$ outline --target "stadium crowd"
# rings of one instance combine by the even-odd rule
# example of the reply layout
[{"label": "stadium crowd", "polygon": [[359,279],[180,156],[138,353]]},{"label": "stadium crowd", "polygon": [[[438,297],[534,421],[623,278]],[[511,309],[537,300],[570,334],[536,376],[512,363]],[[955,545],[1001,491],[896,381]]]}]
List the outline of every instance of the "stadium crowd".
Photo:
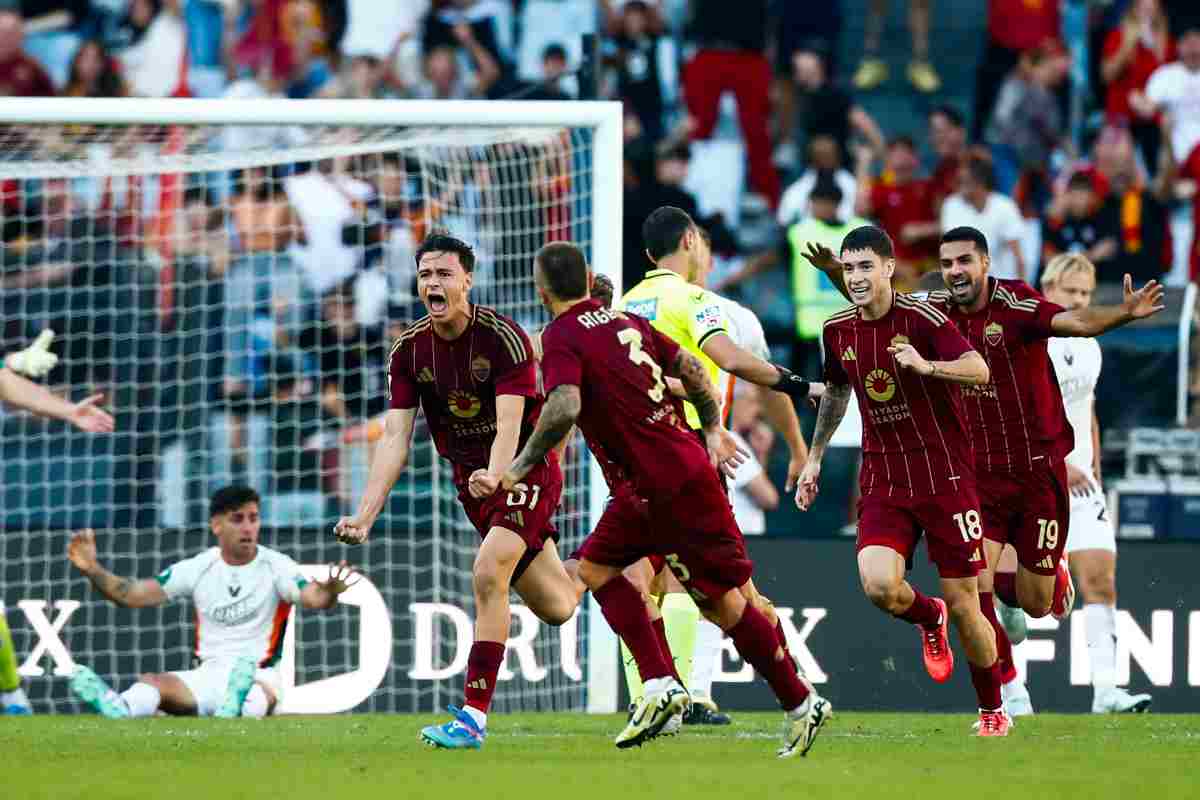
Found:
[{"label": "stadium crowd", "polygon": [[[805,3],[786,0],[143,0],[0,0],[0,95],[90,97],[618,99],[625,105],[624,286],[633,286],[650,267],[641,244],[641,221],[660,204],[678,205],[704,224],[718,257],[709,287],[741,298],[763,318],[772,348],[806,375],[818,370],[821,323],[840,302],[804,262],[798,244],[817,240],[833,247],[863,219],[876,221],[896,240],[900,283],[907,288],[940,286],[935,252],[940,231],[969,224],[985,232],[993,250],[992,274],[1035,281],[1045,260],[1062,251],[1084,251],[1097,266],[1100,284],[1159,278],[1180,286],[1200,276],[1200,203],[1193,202],[1200,176],[1200,17],[1193,0],[1124,0],[1089,6],[1084,21],[1066,0],[979,0],[987,18],[972,54],[951,54],[930,41],[950,3],[909,0],[901,43],[882,37],[892,10],[886,0],[869,0],[863,25],[850,24],[850,0]],[[138,179],[7,181],[2,188],[5,345],[30,338],[46,321],[74,337],[55,381],[110,389],[117,348],[151,330],[157,350],[134,377],[146,404],[179,411],[142,424],[163,432],[155,446],[171,444],[170,432],[203,428],[177,415],[219,404],[231,478],[267,475],[267,521],[287,524],[344,507],[351,495],[345,474],[365,467],[339,464],[339,443],[367,438],[384,399],[380,382],[389,339],[414,313],[412,251],[449,198],[423,195],[420,168],[398,154],[321,163],[310,169],[250,168],[188,184],[171,208],[143,201]],[[544,239],[570,239],[572,222],[556,201],[575,164],[548,146],[526,174]],[[223,147],[237,150],[299,144],[303,131],[258,128],[228,131]],[[771,435],[754,413],[738,413],[734,423],[765,460]],[[177,220],[168,264],[153,233],[165,212]],[[968,96],[948,93],[949,75],[978,65]],[[468,172],[447,193],[487,188],[488,176]],[[905,59],[903,80],[890,79],[888,53],[898,47]],[[879,114],[877,97],[903,112]],[[532,254],[543,241],[512,248]]]}]

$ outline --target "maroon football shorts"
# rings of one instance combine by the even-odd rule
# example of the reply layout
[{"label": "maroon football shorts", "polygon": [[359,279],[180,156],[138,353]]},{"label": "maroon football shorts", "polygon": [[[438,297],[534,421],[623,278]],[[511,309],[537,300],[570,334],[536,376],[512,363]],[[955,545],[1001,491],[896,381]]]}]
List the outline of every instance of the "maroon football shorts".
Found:
[{"label": "maroon football shorts", "polygon": [[976,576],[984,564],[982,542],[984,526],[977,496],[973,488],[961,487],[958,493],[912,497],[864,496],[858,502],[859,513],[857,551],[869,546],[883,546],[901,554],[910,568],[915,547],[924,533],[929,557],[942,578],[956,579]]},{"label": "maroon football shorts", "polygon": [[515,583],[542,550],[546,540],[557,540],[557,531],[553,523],[553,517],[558,506],[563,486],[563,477],[556,458],[547,463],[543,462],[535,467],[510,492],[500,488],[490,497],[479,499],[471,497],[466,486],[460,486],[458,495],[465,512],[482,539],[495,527],[505,528],[518,535],[524,542],[527,549],[514,570],[511,581]]},{"label": "maroon football shorts", "polygon": [[676,492],[669,497],[651,498],[649,505],[649,520],[655,551],[661,555],[678,580],[699,604],[703,605],[731,590],[740,588],[751,577],[753,567],[746,550],[743,537],[735,521],[730,503],[715,469],[707,467],[699,470]]},{"label": "maroon football shorts", "polygon": [[1036,574],[1054,575],[1065,548],[1070,520],[1070,499],[1065,462],[1060,459],[1032,471],[1009,473],[990,472],[977,477],[984,521],[985,536],[990,540],[1013,545],[1022,567]]},{"label": "maroon football shorts", "polygon": [[622,569],[652,554],[655,546],[647,502],[632,491],[622,491],[610,498],[596,527],[586,539],[577,552],[578,557],[596,564]]}]

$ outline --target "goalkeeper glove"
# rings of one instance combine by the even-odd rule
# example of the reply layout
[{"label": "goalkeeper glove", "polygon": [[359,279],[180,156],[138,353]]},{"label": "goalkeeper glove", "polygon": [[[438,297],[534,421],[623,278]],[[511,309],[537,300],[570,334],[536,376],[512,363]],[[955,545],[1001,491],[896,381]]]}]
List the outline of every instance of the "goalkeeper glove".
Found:
[{"label": "goalkeeper glove", "polygon": [[58,362],[58,356],[49,350],[51,344],[55,335],[54,331],[48,329],[41,332],[33,344],[24,350],[9,354],[4,358],[3,365],[14,371],[32,378],[38,378],[42,377],[55,367]]},{"label": "goalkeeper glove", "polygon": [[801,402],[808,398],[810,383],[781,365],[773,364],[779,373],[779,380],[769,388],[787,395],[797,402]]}]

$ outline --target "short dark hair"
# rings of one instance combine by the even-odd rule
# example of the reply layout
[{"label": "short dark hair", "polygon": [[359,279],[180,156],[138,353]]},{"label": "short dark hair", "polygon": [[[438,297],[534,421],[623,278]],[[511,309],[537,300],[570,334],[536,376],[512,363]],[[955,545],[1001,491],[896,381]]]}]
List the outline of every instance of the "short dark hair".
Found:
[{"label": "short dark hair", "polygon": [[859,250],[868,250],[886,260],[894,258],[894,247],[892,239],[882,228],[872,225],[866,225],[855,228],[848,233],[842,242],[841,253]]},{"label": "short dark hair", "polygon": [[992,162],[989,158],[979,155],[971,155],[964,161],[964,167],[970,177],[990,190],[995,189],[995,170]]},{"label": "short dark hair", "polygon": [[542,53],[542,62],[553,58],[561,60],[565,62],[568,60],[568,55],[566,50],[562,44],[556,43],[551,43],[546,46]]},{"label": "short dark hair", "polygon": [[962,112],[957,108],[948,104],[937,104],[929,112],[929,116],[940,115],[946,117],[949,122],[957,128],[961,128],[965,127],[965,118]]},{"label": "short dark hair", "polygon": [[817,199],[827,200],[835,204],[840,204],[844,196],[832,172],[823,170],[817,172],[816,180],[810,194],[810,200]]},{"label": "short dark hair", "polygon": [[892,137],[887,141],[887,148],[890,149],[897,146],[902,146],[914,152],[917,150],[915,141],[912,136],[905,134],[900,134]]},{"label": "short dark hair", "polygon": [[593,273],[591,289],[591,296],[602,304],[606,308],[611,308],[614,297],[614,286],[612,280],[605,275],[598,273]]},{"label": "short dark hair", "polygon": [[535,259],[541,270],[548,290],[559,300],[572,300],[585,297],[588,293],[588,270],[586,260],[581,249],[570,242],[552,242],[542,247],[538,252]]},{"label": "short dark hair", "polygon": [[1094,190],[1095,187],[1091,176],[1085,170],[1077,170],[1072,173],[1067,182],[1067,190],[1077,189]]},{"label": "short dark hair", "polygon": [[455,237],[445,230],[435,230],[430,233],[421,244],[414,256],[415,262],[418,268],[424,255],[433,252],[443,252],[456,254],[464,270],[468,273],[472,273],[475,265],[475,255],[473,249],[464,241]]},{"label": "short dark hair", "polygon": [[650,214],[643,223],[642,234],[644,245],[652,260],[656,261],[677,251],[685,233],[695,226],[693,219],[683,210],[673,206],[662,206]]},{"label": "short dark hair", "polygon": [[950,229],[942,234],[939,245],[954,242],[972,242],[976,250],[982,255],[988,255],[989,251],[986,236],[979,230],[970,226],[961,226]]},{"label": "short dark hair", "polygon": [[258,493],[251,487],[239,485],[230,485],[217,490],[210,499],[210,518],[235,510],[251,502],[260,503],[261,499]]}]

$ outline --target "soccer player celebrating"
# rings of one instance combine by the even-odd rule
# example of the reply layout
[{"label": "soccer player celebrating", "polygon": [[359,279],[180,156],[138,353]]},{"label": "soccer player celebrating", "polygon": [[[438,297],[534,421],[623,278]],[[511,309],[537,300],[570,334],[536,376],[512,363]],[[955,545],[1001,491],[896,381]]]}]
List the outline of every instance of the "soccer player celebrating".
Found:
[{"label": "soccer player celebrating", "polygon": [[[1082,600],[1094,697],[1092,713],[1125,712],[1144,712],[1153,701],[1149,693],[1133,695],[1116,686],[1116,541],[1100,482],[1099,427],[1095,412],[1095,389],[1103,360],[1100,347],[1094,338],[1054,338],[1049,339],[1048,347],[1074,437],[1075,447],[1066,457],[1067,484],[1070,495],[1070,534],[1066,548],[1069,564],[1078,581]],[[1095,267],[1084,255],[1066,252],[1050,260],[1040,279],[1047,300],[1070,310],[1088,308],[1096,284]]]},{"label": "soccer player celebrating", "polygon": [[98,560],[95,536],[91,529],[76,533],[68,545],[68,559],[106,599],[124,608],[154,608],[185,596],[190,598],[196,610],[196,654],[201,666],[192,670],[142,675],[137,682],[119,694],[88,667],[79,664],[69,683],[74,694],[108,718],[147,717],[159,711],[174,715],[261,718],[275,710],[283,687],[276,665],[282,651],[284,633],[293,604],[308,609],[330,609],[340,594],[354,584],[356,572],[344,562],[330,566],[328,580],[310,583],[290,557],[258,544],[260,527],[259,496],[251,487],[231,486],[218,490],[210,499],[210,527],[219,544],[168,568],[154,578],[135,580],[112,575]]},{"label": "soccer player celebrating", "polygon": [[463,710],[452,707],[453,720],[422,729],[421,737],[432,746],[457,749],[481,747],[486,735],[486,717],[503,659],[510,626],[509,590],[512,586],[541,621],[560,626],[573,616],[580,594],[558,557],[552,520],[564,483],[556,454],[548,452],[521,483],[497,492],[498,480],[530,433],[540,407],[533,350],[527,334],[513,321],[468,299],[475,263],[474,251],[465,242],[443,233],[433,233],[416,252],[418,293],[429,314],[403,331],[391,351],[389,368],[390,406],[363,497],[355,516],[342,518],[334,528],[339,540],[356,545],[365,541],[406,463],[418,404],[422,409],[440,455],[452,463],[460,503],[483,540],[472,568],[476,608],[475,639],[468,659]]},{"label": "soccer player celebrating", "polygon": [[[53,331],[44,330],[30,347],[14,353],[7,354],[0,365],[0,401],[42,417],[66,421],[83,431],[91,433],[110,432],[114,430],[114,421],[111,415],[98,406],[103,395],[96,394],[76,403],[57,396],[22,376],[43,377],[57,364],[58,358],[50,349],[54,335]],[[32,708],[21,686],[15,649],[5,615],[0,611],[0,714],[27,715],[32,713]]]},{"label": "soccer player celebrating", "polygon": [[[978,701],[981,736],[1006,736],[1011,722],[1002,707],[1000,670],[994,637],[981,610],[977,575],[983,564],[982,526],[960,386],[986,385],[990,374],[986,363],[942,312],[892,288],[895,260],[890,236],[873,225],[852,230],[843,240],[841,261],[852,307],[834,315],[824,324],[825,386],[809,456],[797,488],[797,501],[807,509],[816,498],[822,462],[829,441],[845,413],[852,392],[856,395],[863,422],[863,460],[857,546],[859,572],[865,594],[879,609],[919,627],[926,668],[936,682],[950,678],[954,662],[946,631],[952,620],[966,652]],[[944,600],[925,596],[904,579],[905,571],[923,531],[930,557],[939,572]]]},{"label": "soccer player celebrating", "polygon": [[[554,319],[543,333],[543,368],[548,395],[535,430],[502,479],[505,488],[522,483],[576,423],[590,445],[603,450],[608,460],[622,470],[645,503],[650,539],[640,524],[624,531],[616,524],[591,535],[582,547],[579,573],[641,665],[654,665],[642,678],[671,684],[659,644],[651,633],[640,596],[621,570],[651,552],[660,553],[680,582],[707,614],[730,636],[741,654],[766,678],[786,713],[780,758],[806,754],[831,713],[831,705],[803,682],[778,642],[770,621],[741,592],[753,569],[714,465],[735,458],[736,449],[721,426],[718,408],[702,363],[638,316],[609,311],[589,297],[587,264],[575,246],[558,242],[542,249],[535,260],[535,283]],[[681,419],[678,406],[667,390],[665,377],[678,377],[687,389],[713,460]],[[658,725],[677,712],[669,693],[648,686],[643,703],[635,710],[631,725],[643,717]]]}]

